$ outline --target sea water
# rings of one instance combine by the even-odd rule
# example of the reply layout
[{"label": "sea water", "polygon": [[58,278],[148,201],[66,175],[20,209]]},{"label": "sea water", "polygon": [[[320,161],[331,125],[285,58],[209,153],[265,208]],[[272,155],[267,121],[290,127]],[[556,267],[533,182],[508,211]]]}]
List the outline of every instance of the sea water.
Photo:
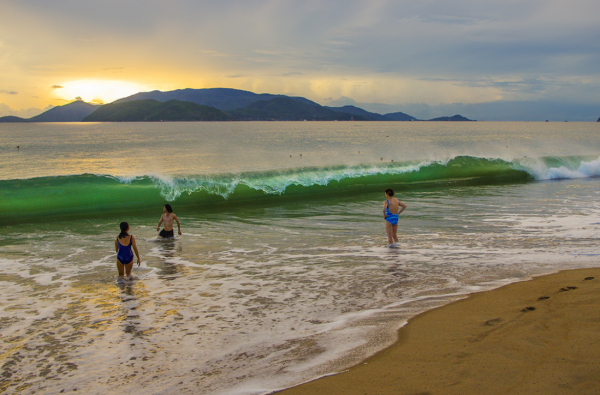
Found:
[{"label": "sea water", "polygon": [[[0,124],[0,337],[1,393],[53,393],[236,394],[263,394],[346,369],[392,343],[399,327],[416,314],[476,292],[563,269],[598,266],[600,217],[600,134],[596,123],[291,122],[200,123]],[[116,282],[114,242],[121,221],[128,221],[142,257],[142,266],[134,268],[134,279],[122,285]],[[399,220],[400,248],[388,249],[383,222],[383,191],[390,186],[408,207]],[[181,221],[183,234],[175,240],[157,240],[156,228],[164,203],[170,203]]]}]

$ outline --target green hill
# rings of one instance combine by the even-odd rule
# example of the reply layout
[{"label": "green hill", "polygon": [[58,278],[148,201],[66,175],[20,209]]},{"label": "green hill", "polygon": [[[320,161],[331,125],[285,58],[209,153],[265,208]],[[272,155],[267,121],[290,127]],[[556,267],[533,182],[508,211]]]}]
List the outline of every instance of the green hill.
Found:
[{"label": "green hill", "polygon": [[474,121],[467,118],[457,114],[451,117],[448,117],[448,116],[431,119],[428,121]]},{"label": "green hill", "polygon": [[[265,94],[257,94],[252,92],[227,88],[192,89],[188,88],[164,92],[160,91],[142,92],[120,99],[114,102],[123,102],[152,99],[162,102],[166,102],[173,99],[181,101],[191,102],[216,108],[223,111],[228,111],[245,107],[255,102],[269,100],[278,97],[288,97],[283,95]],[[308,104],[319,105],[303,97],[290,97],[294,100]]]},{"label": "green hill", "polygon": [[99,108],[83,120],[85,122],[145,122],[168,121],[223,121],[232,119],[229,115],[215,108],[194,103],[175,100],[170,100],[166,102],[159,102],[152,99],[140,100],[107,104]]},{"label": "green hill", "polygon": [[417,121],[417,119],[416,118],[402,112],[397,112],[393,113],[389,113],[384,115],[384,116],[387,120],[396,121]]},{"label": "green hill", "polygon": [[62,106],[57,106],[43,113],[28,119],[27,122],[80,122],[88,115],[94,112],[94,111],[101,106],[88,103],[81,100],[78,100]]},{"label": "green hill", "polygon": [[314,120],[324,121],[343,120],[366,120],[363,117],[346,113],[342,113],[331,110],[318,105],[303,103],[287,97],[281,97],[268,100],[255,102],[244,108],[229,111],[229,113],[235,120],[254,121],[260,120],[291,121]]},{"label": "green hill", "polygon": [[2,116],[4,117],[0,117],[0,123],[17,123],[30,122],[26,119],[15,116]]},{"label": "green hill", "polygon": [[342,107],[332,107],[324,106],[328,109],[337,112],[345,113],[353,115],[354,117],[358,116],[366,120],[379,121],[390,121],[386,117],[380,114],[376,113],[369,112],[363,109],[351,105],[347,105]]},{"label": "green hill", "polygon": [[416,121],[417,119],[411,116],[401,112],[391,113],[383,115],[377,113],[369,112],[361,108],[355,106],[349,105],[341,107],[331,107],[325,106],[325,108],[338,112],[346,113],[354,115],[356,120],[356,116],[362,117],[366,120],[377,121]]},{"label": "green hill", "polygon": [[93,112],[101,106],[84,102],[81,100],[76,100],[76,101],[60,106],[53,107],[53,108],[38,115],[28,119],[12,116],[1,117],[0,122],[78,122],[82,121],[85,117]]}]

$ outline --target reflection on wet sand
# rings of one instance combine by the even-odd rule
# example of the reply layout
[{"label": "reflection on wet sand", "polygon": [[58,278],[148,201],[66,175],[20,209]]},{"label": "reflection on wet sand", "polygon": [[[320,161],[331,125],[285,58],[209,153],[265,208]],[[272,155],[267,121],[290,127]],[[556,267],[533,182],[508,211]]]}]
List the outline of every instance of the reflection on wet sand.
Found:
[{"label": "reflection on wet sand", "polygon": [[121,291],[120,295],[124,310],[124,315],[123,322],[121,326],[122,330],[126,333],[131,334],[138,337],[142,330],[138,328],[139,324],[139,314],[137,310],[141,303],[138,299],[136,293],[136,287],[139,281],[134,278],[126,283],[117,283],[117,285]]},{"label": "reflection on wet sand", "polygon": [[181,276],[185,270],[185,266],[174,259],[183,256],[183,250],[182,243],[178,242],[175,240],[165,240],[158,249],[160,259],[158,267],[159,267],[161,271],[159,275],[159,278],[167,280],[173,280]]}]

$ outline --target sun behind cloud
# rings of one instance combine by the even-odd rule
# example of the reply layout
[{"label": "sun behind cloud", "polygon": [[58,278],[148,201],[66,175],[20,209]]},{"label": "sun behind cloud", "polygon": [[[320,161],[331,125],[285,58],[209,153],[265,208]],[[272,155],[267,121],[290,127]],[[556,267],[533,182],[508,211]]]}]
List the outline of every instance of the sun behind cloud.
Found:
[{"label": "sun behind cloud", "polygon": [[77,96],[86,102],[103,103],[109,103],[118,99],[143,91],[149,90],[142,85],[137,84],[124,81],[108,80],[77,80],[61,83],[52,87],[54,90],[53,94],[59,99],[70,101],[74,100]]}]

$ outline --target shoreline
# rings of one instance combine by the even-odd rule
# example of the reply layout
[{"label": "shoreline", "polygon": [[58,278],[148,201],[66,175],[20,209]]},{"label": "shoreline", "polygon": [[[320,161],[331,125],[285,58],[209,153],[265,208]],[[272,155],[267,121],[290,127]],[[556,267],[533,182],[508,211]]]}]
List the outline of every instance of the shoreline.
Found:
[{"label": "shoreline", "polygon": [[398,338],[394,344],[345,371],[271,393],[281,395],[328,394],[332,395],[399,394],[524,394],[538,393],[595,394],[600,392],[600,279],[600,267],[568,270],[506,285],[489,291],[474,293],[465,298],[419,314],[398,330]]}]

